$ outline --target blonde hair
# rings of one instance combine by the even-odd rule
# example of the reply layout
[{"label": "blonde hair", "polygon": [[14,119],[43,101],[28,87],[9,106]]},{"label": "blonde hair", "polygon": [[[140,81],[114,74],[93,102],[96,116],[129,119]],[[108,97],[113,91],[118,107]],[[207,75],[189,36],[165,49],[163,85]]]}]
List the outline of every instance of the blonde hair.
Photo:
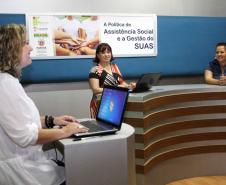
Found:
[{"label": "blonde hair", "polygon": [[5,72],[10,74],[17,78],[21,77],[21,66],[20,68],[21,55],[22,49],[26,42],[26,30],[24,25],[18,24],[7,24],[9,25],[4,25],[0,26],[0,70],[1,72]]}]

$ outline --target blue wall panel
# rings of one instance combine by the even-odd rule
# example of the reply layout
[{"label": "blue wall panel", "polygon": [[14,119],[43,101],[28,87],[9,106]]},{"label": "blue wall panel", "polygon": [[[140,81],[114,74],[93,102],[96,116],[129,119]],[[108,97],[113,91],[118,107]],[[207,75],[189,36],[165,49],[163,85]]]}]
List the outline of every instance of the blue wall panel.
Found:
[{"label": "blue wall panel", "polygon": [[[116,58],[115,62],[118,64],[124,76],[128,78],[137,77],[142,73],[153,72],[161,72],[163,76],[169,76],[202,75],[205,67],[207,66],[209,61],[213,59],[215,52],[215,46],[217,42],[226,41],[226,18],[222,17],[195,17],[173,16],[158,16],[158,55],[155,57],[128,57]],[[83,58],[81,59],[62,59],[40,60],[34,60],[30,66],[23,70],[22,82],[27,83],[54,82],[71,81],[78,81],[87,80],[89,70],[92,65],[92,59]],[[25,16],[21,14],[2,14],[0,17],[0,24],[13,22],[18,23],[25,23]]]},{"label": "blue wall panel", "polygon": [[0,24],[16,23],[21,24],[25,24],[25,15],[23,14],[0,14]]}]

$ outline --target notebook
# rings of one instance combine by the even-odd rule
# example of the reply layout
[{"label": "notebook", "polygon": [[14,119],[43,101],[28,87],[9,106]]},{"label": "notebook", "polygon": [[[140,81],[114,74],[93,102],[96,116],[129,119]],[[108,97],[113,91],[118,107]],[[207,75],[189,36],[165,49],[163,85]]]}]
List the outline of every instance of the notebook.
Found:
[{"label": "notebook", "polygon": [[122,122],[129,93],[127,88],[118,87],[112,86],[104,86],[100,101],[99,107],[96,120],[92,120],[84,121],[80,122],[82,125],[89,128],[89,131],[85,133],[79,133],[73,135],[78,138],[94,136],[102,135],[113,134],[121,129]]},{"label": "notebook", "polygon": [[147,91],[153,86],[151,85],[156,85],[156,84],[158,81],[161,75],[160,73],[145,73],[147,74],[142,74],[138,80],[136,84],[136,85],[135,89],[128,91],[134,93]]}]

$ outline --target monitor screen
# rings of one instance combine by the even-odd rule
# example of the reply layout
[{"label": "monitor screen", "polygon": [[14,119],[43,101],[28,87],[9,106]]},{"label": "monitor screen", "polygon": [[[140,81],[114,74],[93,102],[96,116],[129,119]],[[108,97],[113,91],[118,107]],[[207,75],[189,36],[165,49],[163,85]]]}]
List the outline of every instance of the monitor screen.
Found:
[{"label": "monitor screen", "polygon": [[123,117],[127,100],[128,94],[128,90],[120,88],[111,88],[105,87],[107,88],[104,88],[102,95],[98,112],[97,117],[97,118],[106,122],[110,122],[113,125],[117,126],[121,124]]}]

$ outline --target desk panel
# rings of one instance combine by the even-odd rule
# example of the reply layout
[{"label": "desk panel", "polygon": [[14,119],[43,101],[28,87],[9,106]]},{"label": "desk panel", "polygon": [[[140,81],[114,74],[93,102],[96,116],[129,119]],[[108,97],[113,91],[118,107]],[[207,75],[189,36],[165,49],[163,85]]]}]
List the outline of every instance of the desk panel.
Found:
[{"label": "desk panel", "polygon": [[70,138],[61,140],[58,142],[57,146],[64,154],[65,163],[66,181],[67,185],[132,185],[136,185],[135,174],[135,159],[134,136],[134,128],[127,124],[123,124],[120,131],[113,135],[85,138],[80,141],[74,141]]},{"label": "desk panel", "polygon": [[[136,167],[137,181],[137,185],[161,185],[182,178],[196,176],[226,174],[226,161],[221,163],[221,170],[216,162],[221,154],[226,154],[226,87],[220,86],[201,84],[191,84],[189,85],[179,85],[159,86],[153,87],[150,91],[142,93],[130,94],[124,119],[124,122],[132,125],[135,129]],[[213,160],[206,160],[205,168],[202,168],[200,164],[205,157]],[[179,166],[183,164],[189,164],[186,168]],[[195,171],[190,164],[197,167]]]}]

